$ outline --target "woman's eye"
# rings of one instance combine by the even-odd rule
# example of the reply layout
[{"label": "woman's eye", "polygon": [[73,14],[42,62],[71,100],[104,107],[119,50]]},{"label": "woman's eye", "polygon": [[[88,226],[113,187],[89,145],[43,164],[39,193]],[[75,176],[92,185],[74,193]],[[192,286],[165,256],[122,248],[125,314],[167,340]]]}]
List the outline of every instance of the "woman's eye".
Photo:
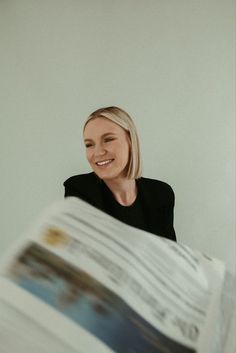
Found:
[{"label": "woman's eye", "polygon": [[88,148],[92,146],[92,144],[90,143],[88,143],[84,145],[86,146],[84,147]]},{"label": "woman's eye", "polygon": [[108,138],[104,139],[104,142],[109,142],[114,140],[114,138],[110,137],[112,138]]}]

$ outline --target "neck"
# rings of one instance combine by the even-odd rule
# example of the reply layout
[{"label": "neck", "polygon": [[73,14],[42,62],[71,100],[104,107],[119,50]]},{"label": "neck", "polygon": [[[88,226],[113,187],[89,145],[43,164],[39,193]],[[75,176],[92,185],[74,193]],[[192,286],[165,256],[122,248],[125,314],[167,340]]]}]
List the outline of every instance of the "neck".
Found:
[{"label": "neck", "polygon": [[121,179],[116,179],[108,180],[110,179],[104,180],[104,181],[113,194],[117,202],[124,206],[130,206],[135,200],[137,196],[137,188],[136,184],[135,179],[120,178]]}]

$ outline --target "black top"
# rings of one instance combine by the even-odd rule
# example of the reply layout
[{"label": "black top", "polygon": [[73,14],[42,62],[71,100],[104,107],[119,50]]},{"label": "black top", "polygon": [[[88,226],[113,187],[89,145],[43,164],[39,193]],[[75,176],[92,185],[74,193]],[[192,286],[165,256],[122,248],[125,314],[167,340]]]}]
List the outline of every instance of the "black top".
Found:
[{"label": "black top", "polygon": [[83,200],[125,223],[135,227],[172,240],[176,240],[173,224],[174,214],[173,216],[174,202],[174,193],[171,187],[167,184],[161,181],[142,177],[136,180],[138,192],[137,198],[132,205],[128,206],[121,205],[117,202],[112,193],[105,183],[101,180],[93,173],[87,173],[89,174],[76,175],[71,177],[64,182],[65,190],[65,197],[70,196],[74,196],[82,199]]},{"label": "black top", "polygon": [[130,225],[140,229],[146,230],[147,229],[147,225],[144,216],[145,213],[143,209],[143,205],[141,201],[141,197],[139,192],[135,200],[132,205],[128,206],[124,206],[118,203],[116,199],[114,197],[112,193],[105,183],[102,183],[104,184],[100,186],[104,189],[104,200],[106,203],[109,214],[123,222]]}]

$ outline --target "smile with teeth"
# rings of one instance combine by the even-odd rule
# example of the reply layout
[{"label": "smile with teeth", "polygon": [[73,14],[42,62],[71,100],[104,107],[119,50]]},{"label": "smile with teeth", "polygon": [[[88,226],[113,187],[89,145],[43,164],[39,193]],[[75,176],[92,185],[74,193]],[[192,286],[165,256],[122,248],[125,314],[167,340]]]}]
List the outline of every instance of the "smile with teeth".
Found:
[{"label": "smile with teeth", "polygon": [[110,164],[113,160],[114,159],[110,159],[106,160],[97,162],[95,163],[99,166],[102,166]]}]

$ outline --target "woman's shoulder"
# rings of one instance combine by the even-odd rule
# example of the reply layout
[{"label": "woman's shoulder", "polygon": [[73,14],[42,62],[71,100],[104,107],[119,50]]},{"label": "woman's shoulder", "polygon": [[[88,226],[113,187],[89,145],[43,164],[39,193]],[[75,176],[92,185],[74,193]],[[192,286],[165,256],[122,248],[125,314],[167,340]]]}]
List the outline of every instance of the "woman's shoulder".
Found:
[{"label": "woman's shoulder", "polygon": [[166,182],[159,180],[150,178],[142,177],[138,179],[137,178],[138,186],[142,191],[144,194],[148,195],[152,198],[156,196],[160,197],[164,199],[174,199],[174,192],[171,186]]},{"label": "woman's shoulder", "polygon": [[78,197],[91,204],[97,207],[99,207],[102,201],[100,183],[98,177],[93,173],[87,173],[89,174],[84,174],[74,175],[69,178],[64,182],[65,192],[64,197],[73,196]]},{"label": "woman's shoulder", "polygon": [[85,184],[87,187],[89,183],[92,183],[93,185],[97,182],[97,178],[93,172],[89,173],[74,175],[65,180],[64,185],[65,186],[76,185],[74,184],[78,185],[78,184],[82,186],[83,185]]},{"label": "woman's shoulder", "polygon": [[92,197],[98,193],[100,189],[100,185],[99,178],[92,172],[90,173],[84,174],[74,175],[65,180],[64,184],[63,184],[65,188],[65,195],[68,196],[77,196]]},{"label": "woman's shoulder", "polygon": [[155,188],[160,189],[172,190],[172,187],[166,182],[159,180],[150,178],[142,177],[138,179],[137,180],[139,184],[144,186],[148,188]]}]

